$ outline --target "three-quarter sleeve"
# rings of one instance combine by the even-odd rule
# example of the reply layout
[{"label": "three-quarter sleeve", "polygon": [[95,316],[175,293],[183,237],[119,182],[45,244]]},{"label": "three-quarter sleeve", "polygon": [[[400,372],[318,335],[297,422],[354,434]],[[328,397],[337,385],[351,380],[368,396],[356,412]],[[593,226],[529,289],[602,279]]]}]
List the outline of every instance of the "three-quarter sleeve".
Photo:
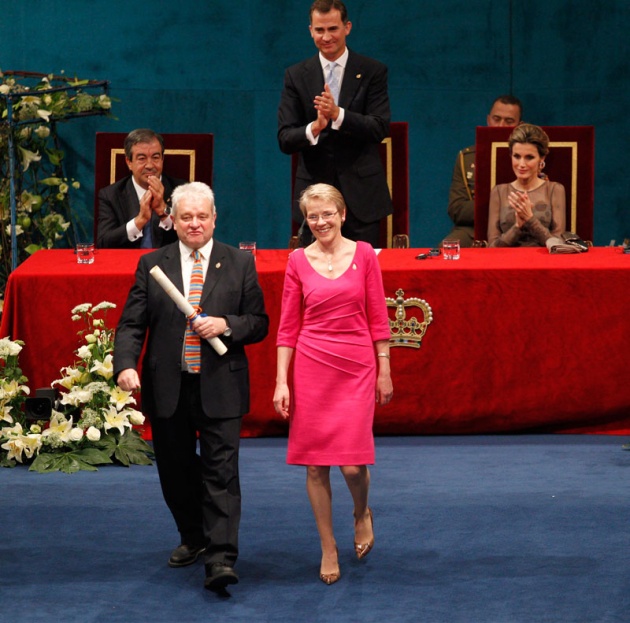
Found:
[{"label": "three-quarter sleeve", "polygon": [[286,270],[283,289],[280,320],[277,338],[276,346],[283,346],[295,348],[303,317],[303,293],[302,284],[297,271],[295,252],[290,255]]},{"label": "three-quarter sleeve", "polygon": [[378,259],[371,246],[367,245],[364,251],[366,270],[365,282],[366,308],[367,319],[372,341],[387,340],[391,337],[384,290],[382,276]]}]

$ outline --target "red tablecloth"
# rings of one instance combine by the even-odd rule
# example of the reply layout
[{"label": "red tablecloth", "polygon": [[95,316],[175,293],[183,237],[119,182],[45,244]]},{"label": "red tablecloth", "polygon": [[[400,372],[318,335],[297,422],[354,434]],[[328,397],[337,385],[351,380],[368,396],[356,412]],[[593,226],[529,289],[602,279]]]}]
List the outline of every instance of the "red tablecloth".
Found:
[{"label": "red tablecloth", "polygon": [[[626,432],[630,431],[630,390],[625,366],[630,327],[624,312],[630,308],[630,257],[613,248],[594,248],[582,255],[549,255],[545,249],[464,249],[460,261],[448,262],[440,257],[416,261],[417,249],[383,250],[379,255],[387,297],[395,298],[397,289],[403,289],[406,297],[424,298],[432,307],[434,318],[419,349],[392,348],[394,398],[390,405],[376,409],[375,430],[377,434],[414,434],[507,432],[531,429]],[[119,318],[141,251],[99,250],[93,265],[78,265],[72,250],[40,251],[13,272],[8,282],[0,334],[27,342],[20,359],[31,388],[46,387],[60,375],[60,368],[74,362],[74,351],[79,345],[79,323],[71,321],[70,309],[81,303],[107,300],[119,306],[107,316],[112,326]],[[275,380],[275,343],[287,250],[258,250],[257,267],[271,321],[269,338],[248,348],[252,383],[251,413],[244,420],[244,436],[285,434],[288,426],[275,415],[271,402]]]}]

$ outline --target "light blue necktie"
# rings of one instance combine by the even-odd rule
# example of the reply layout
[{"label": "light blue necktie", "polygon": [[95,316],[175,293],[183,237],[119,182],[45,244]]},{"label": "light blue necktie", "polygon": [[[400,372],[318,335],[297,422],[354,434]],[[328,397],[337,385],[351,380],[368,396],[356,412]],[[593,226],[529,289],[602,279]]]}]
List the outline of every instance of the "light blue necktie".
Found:
[{"label": "light blue necktie", "polygon": [[338,104],[340,86],[339,83],[338,72],[334,71],[338,65],[336,62],[330,62],[328,68],[328,74],[326,80],[326,82],[329,86],[332,94],[334,98],[335,103]]}]

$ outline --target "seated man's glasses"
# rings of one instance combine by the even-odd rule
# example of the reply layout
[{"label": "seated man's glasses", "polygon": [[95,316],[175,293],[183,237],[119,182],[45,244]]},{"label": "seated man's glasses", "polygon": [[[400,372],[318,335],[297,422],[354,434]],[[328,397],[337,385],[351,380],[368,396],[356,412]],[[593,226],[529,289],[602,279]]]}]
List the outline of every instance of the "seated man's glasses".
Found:
[{"label": "seated man's glasses", "polygon": [[309,214],[306,218],[309,223],[317,223],[321,217],[325,221],[331,221],[338,212],[336,211],[334,212],[325,212],[318,215]]}]

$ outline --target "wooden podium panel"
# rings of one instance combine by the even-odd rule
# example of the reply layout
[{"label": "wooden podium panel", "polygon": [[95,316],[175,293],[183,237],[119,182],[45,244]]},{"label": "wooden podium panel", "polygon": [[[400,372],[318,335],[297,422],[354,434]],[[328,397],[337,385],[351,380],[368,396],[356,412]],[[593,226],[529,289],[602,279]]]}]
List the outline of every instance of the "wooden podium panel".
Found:
[{"label": "wooden podium panel", "polygon": [[[594,172],[594,126],[541,126],[549,137],[550,141],[545,170],[550,180],[562,183],[566,192],[566,226],[568,230],[578,234],[584,240],[593,240]],[[487,240],[489,199],[491,190],[495,185],[514,181],[515,177],[511,164],[508,141],[513,128],[495,127],[477,127],[476,134],[475,179],[475,238],[479,240]]]}]

